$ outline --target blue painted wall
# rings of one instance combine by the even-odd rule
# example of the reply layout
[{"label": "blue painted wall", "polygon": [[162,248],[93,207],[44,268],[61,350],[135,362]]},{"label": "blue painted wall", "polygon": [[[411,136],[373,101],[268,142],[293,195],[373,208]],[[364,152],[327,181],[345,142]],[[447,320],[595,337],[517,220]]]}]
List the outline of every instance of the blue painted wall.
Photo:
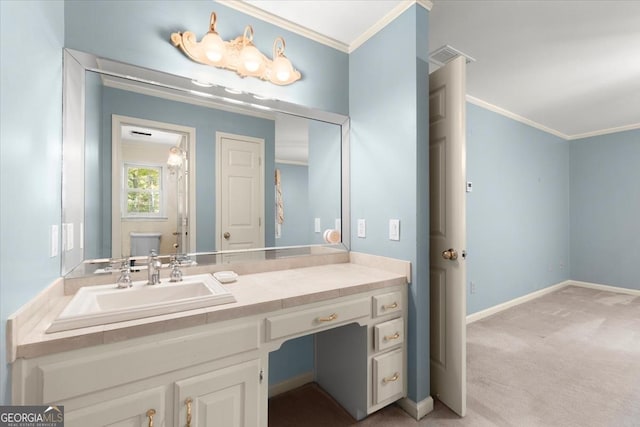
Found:
[{"label": "blue painted wall", "polygon": [[[219,4],[208,1],[194,0],[149,2],[145,1],[120,1],[95,0],[91,1],[66,1],[65,6],[65,47],[98,54],[96,55],[178,75],[193,77],[198,79],[324,110],[348,115],[348,55]],[[226,40],[242,35],[246,25],[252,25],[254,30],[254,45],[263,52],[271,53],[274,39],[282,35],[286,41],[286,54],[304,77],[293,85],[280,87],[257,79],[242,79],[232,72],[196,63],[190,60],[170,43],[170,37],[173,32],[192,31],[200,38],[208,31],[211,11],[217,12],[217,31]]]},{"label": "blue painted wall", "polygon": [[216,132],[224,132],[265,139],[265,247],[274,246],[275,240],[273,203],[275,192],[273,183],[275,150],[275,126],[274,121],[158,98],[112,88],[103,88],[103,140],[102,144],[103,166],[103,191],[107,196],[104,200],[104,216],[109,219],[104,224],[103,243],[109,246],[108,255],[110,252],[111,224],[110,220],[111,204],[111,126],[112,114],[116,114],[192,127],[196,128],[196,193],[197,237],[196,244],[198,252],[215,251],[215,150]]},{"label": "blue painted wall", "polygon": [[640,290],[640,279],[638,273],[638,265],[640,258],[640,222],[640,129],[618,133],[570,141],[571,164],[570,168],[571,202],[570,228],[571,232],[571,278],[576,280]]},{"label": "blue painted wall", "polygon": [[0,37],[2,44],[0,51],[0,85],[1,89],[0,130],[0,278],[0,404],[8,404],[10,400],[9,370],[6,361],[6,318],[60,275],[60,257],[50,257],[50,226],[61,223],[62,68],[62,49],[64,38],[64,7],[61,1],[0,1]]},{"label": "blue painted wall", "polygon": [[284,221],[281,227],[281,237],[275,240],[277,246],[285,246],[308,245],[310,241],[309,238],[309,232],[310,228],[309,221],[310,216],[308,198],[309,191],[308,180],[308,167],[304,165],[294,165],[290,164],[276,163],[276,168],[280,169],[281,173],[281,186],[283,198],[284,214]]},{"label": "blue painted wall", "polygon": [[[410,400],[419,401],[429,396],[429,322],[428,275],[425,267],[428,263],[428,246],[418,242],[428,241],[428,212],[423,194],[428,192],[428,137],[425,127],[428,122],[428,107],[424,100],[418,101],[418,95],[425,98],[425,86],[428,81],[428,68],[426,62],[428,51],[428,12],[421,7],[414,5],[352,53],[349,62],[349,87],[351,126],[351,228],[355,231],[358,217],[367,220],[367,236],[363,239],[352,236],[352,250],[412,261],[414,268],[413,280],[409,288],[408,355],[408,393]],[[389,241],[388,236],[388,221],[393,218],[400,220],[400,241]]]},{"label": "blue painted wall", "polygon": [[280,349],[269,354],[269,385],[271,386],[300,375],[312,372],[314,368],[314,335],[309,335],[287,341],[282,345]]},{"label": "blue painted wall", "polygon": [[467,194],[467,280],[476,284],[476,292],[472,295],[468,286],[468,313],[473,313],[512,299],[569,279],[569,144],[562,139],[467,102],[467,179],[473,182],[473,191]]},{"label": "blue painted wall", "polygon": [[[318,244],[325,243],[323,236],[325,230],[335,228],[335,219],[341,217],[341,162],[341,127],[333,124],[316,121],[309,121],[309,165],[308,192],[307,196],[309,207],[309,216],[307,222],[307,228],[310,232],[307,236],[307,242]],[[319,218],[321,225],[321,233],[315,233],[314,228],[315,218]]]}]

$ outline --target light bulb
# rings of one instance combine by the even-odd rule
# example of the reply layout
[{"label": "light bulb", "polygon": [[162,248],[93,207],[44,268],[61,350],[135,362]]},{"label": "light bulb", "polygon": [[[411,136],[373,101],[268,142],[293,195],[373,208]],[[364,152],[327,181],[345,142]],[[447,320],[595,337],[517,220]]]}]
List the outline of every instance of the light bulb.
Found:
[{"label": "light bulb", "polygon": [[252,72],[252,73],[258,71],[262,63],[262,59],[260,53],[256,47],[252,45],[245,45],[241,52],[241,59],[243,64],[247,71]]},{"label": "light bulb", "polygon": [[204,47],[205,54],[208,59],[213,63],[217,63],[221,62],[226,52],[226,48],[223,40],[216,32],[210,32],[206,34],[201,42]]}]

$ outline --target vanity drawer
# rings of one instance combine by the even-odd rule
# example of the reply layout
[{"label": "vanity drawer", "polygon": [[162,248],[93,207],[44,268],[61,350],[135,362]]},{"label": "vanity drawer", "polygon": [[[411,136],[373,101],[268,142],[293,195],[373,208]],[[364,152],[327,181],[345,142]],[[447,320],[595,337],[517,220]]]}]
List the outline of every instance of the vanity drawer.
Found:
[{"label": "vanity drawer", "polygon": [[375,405],[391,399],[404,397],[404,377],[403,352],[401,348],[375,357],[373,359],[372,373],[373,375],[373,404]]},{"label": "vanity drawer", "polygon": [[381,323],[374,326],[374,341],[375,351],[382,351],[400,344],[404,341],[404,323],[403,318],[400,318]]},{"label": "vanity drawer", "polygon": [[386,293],[388,294],[377,295],[373,297],[373,316],[376,317],[390,314],[402,311],[402,296],[401,292]]},{"label": "vanity drawer", "polygon": [[288,314],[270,317],[266,319],[266,329],[267,339],[270,340],[327,327],[333,324],[345,323],[347,321],[369,316],[370,314],[370,303],[368,298],[336,304],[328,304],[324,306],[312,308],[305,310]]}]

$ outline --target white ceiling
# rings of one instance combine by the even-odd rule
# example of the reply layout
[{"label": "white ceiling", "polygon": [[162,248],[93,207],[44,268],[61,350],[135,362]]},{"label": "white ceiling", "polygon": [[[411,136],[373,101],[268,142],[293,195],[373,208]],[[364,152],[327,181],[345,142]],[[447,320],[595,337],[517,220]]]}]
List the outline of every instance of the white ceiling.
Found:
[{"label": "white ceiling", "polygon": [[[467,92],[470,100],[569,139],[584,136],[640,127],[640,1],[605,1],[513,0],[484,1],[434,0],[429,19],[430,52],[447,43],[477,60],[467,67]],[[244,0],[251,5],[336,41],[348,51],[355,49],[370,35],[414,1],[410,0],[304,0]]]}]

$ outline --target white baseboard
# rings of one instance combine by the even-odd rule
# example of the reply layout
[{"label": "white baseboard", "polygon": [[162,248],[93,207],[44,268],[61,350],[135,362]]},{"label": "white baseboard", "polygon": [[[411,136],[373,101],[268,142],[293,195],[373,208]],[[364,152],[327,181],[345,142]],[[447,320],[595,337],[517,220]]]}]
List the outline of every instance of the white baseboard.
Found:
[{"label": "white baseboard", "polygon": [[534,299],[563,288],[567,286],[575,286],[593,289],[610,292],[627,294],[636,296],[640,296],[640,290],[586,282],[570,280],[565,281],[511,300],[472,314],[466,316],[466,323],[469,324],[497,313],[512,307]]},{"label": "white baseboard", "polygon": [[428,397],[417,403],[407,398],[400,399],[397,403],[401,408],[411,416],[417,420],[419,420],[425,416],[429,413],[433,411],[434,407],[434,402],[431,396]]},{"label": "white baseboard", "polygon": [[269,389],[268,396],[269,398],[297,388],[309,383],[313,382],[314,378],[313,372],[309,371],[276,384],[270,386]]},{"label": "white baseboard", "polygon": [[640,296],[640,290],[614,286],[579,281],[569,280],[566,285],[571,285],[576,286],[593,289],[611,292],[627,294],[636,296]]},{"label": "white baseboard", "polygon": [[529,301],[544,295],[558,290],[568,285],[571,281],[566,281],[544,288],[514,299],[466,316],[466,323],[469,324],[515,306]]}]

